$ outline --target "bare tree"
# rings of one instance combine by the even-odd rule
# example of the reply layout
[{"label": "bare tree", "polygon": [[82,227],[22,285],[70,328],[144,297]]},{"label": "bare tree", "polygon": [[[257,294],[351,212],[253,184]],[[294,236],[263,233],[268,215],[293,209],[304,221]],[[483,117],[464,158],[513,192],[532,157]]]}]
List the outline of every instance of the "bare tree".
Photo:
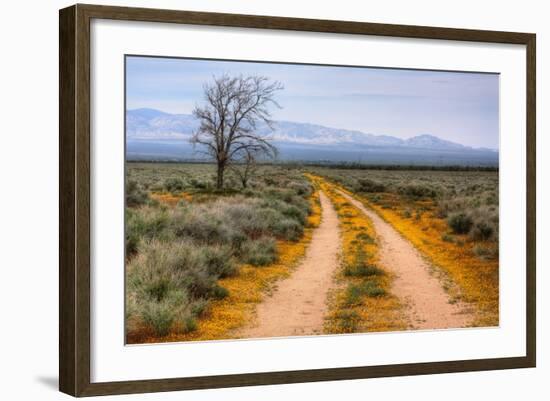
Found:
[{"label": "bare tree", "polygon": [[237,176],[243,188],[246,189],[249,181],[252,176],[257,169],[258,165],[258,155],[255,155],[250,149],[245,149],[241,157],[240,157],[233,163],[230,166],[232,170]]},{"label": "bare tree", "polygon": [[275,98],[275,93],[283,89],[283,85],[277,81],[271,81],[265,76],[232,77],[227,74],[220,77],[214,77],[213,82],[204,86],[204,92],[205,102],[203,106],[196,106],[192,114],[199,120],[200,126],[190,139],[193,145],[201,145],[203,151],[215,160],[217,164],[217,188],[222,190],[224,182],[224,172],[229,165],[248,154],[257,156],[261,155],[274,156],[278,151],[270,142],[270,138],[263,136],[256,132],[259,122],[265,123],[269,128],[273,129],[270,110],[271,106],[280,107]]}]

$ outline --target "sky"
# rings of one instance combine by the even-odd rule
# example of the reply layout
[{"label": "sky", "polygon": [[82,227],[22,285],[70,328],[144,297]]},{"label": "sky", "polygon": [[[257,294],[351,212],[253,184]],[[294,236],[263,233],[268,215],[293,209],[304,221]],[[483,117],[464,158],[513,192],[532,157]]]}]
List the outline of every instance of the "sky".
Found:
[{"label": "sky", "polygon": [[190,114],[195,106],[203,103],[203,86],[215,77],[223,74],[238,75],[262,75],[282,83],[285,88],[275,96],[282,109],[272,108],[273,119],[322,125],[334,128],[355,130],[380,135],[389,135],[405,139],[419,135],[427,134],[469,146],[499,149],[499,74],[409,70],[403,69],[285,64],[128,56],[126,62],[126,109],[151,108],[174,114]]}]

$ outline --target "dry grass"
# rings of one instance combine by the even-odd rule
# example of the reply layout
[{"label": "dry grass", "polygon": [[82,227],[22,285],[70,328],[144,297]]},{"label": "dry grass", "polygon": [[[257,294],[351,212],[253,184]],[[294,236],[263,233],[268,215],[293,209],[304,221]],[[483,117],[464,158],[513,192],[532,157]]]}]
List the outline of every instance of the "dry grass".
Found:
[{"label": "dry grass", "polygon": [[288,277],[294,268],[304,256],[312,237],[312,231],[320,224],[321,214],[318,192],[314,192],[310,198],[311,212],[303,235],[297,242],[277,240],[278,257],[277,262],[260,268],[249,265],[241,265],[236,276],[218,280],[218,284],[229,291],[229,295],[224,299],[212,301],[205,312],[198,321],[196,329],[187,333],[177,334],[173,333],[161,338],[143,332],[142,337],[133,341],[141,343],[156,342],[199,341],[236,338],[235,330],[243,326],[252,319],[256,304],[261,302],[266,294],[272,289],[274,283],[278,280]]},{"label": "dry grass", "polygon": [[337,287],[330,295],[329,311],[325,326],[325,332],[330,333],[372,332],[405,330],[408,328],[400,301],[391,294],[391,287],[392,277],[390,273],[376,267],[378,249],[375,230],[370,220],[335,191],[335,186],[316,176],[309,176],[327,195],[333,203],[339,217],[342,236],[342,265],[337,274]]}]

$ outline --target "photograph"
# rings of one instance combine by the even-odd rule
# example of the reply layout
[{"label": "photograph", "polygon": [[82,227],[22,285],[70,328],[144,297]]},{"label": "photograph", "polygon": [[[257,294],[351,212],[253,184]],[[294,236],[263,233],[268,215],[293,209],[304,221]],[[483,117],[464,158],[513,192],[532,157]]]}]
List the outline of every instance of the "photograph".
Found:
[{"label": "photograph", "polygon": [[361,65],[336,65],[190,58],[126,54],[124,59],[125,169],[125,193],[124,206],[125,264],[125,344],[270,338],[499,327],[499,73],[487,71],[441,71]]}]

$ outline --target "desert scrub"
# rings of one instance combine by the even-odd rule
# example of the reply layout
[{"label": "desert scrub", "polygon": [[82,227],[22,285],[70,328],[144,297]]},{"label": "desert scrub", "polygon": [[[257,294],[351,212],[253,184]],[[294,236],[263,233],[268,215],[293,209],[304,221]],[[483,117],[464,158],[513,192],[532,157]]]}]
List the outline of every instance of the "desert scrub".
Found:
[{"label": "desert scrub", "polygon": [[[448,292],[452,300],[462,300],[473,305],[476,312],[473,326],[498,326],[499,306],[499,272],[498,250],[499,226],[498,171],[494,169],[453,169],[437,171],[396,168],[375,169],[348,169],[316,168],[315,172],[332,182],[338,184],[375,211],[407,239],[449,279]],[[361,191],[360,181],[365,178],[385,184],[385,190],[381,192]]]},{"label": "desert scrub", "polygon": [[138,337],[149,334],[160,338],[171,332],[187,332],[195,326],[194,322],[204,310],[204,303],[210,299],[222,298],[228,294],[216,283],[220,277],[235,273],[229,258],[220,259],[220,249],[203,247],[199,248],[190,243],[176,241],[168,243],[154,240],[143,245],[138,256],[132,259],[127,265],[127,306],[128,316],[127,335],[131,343]]},{"label": "desert scrub", "polygon": [[447,221],[449,225],[455,234],[465,234],[469,233],[473,225],[473,221],[471,217],[463,212],[453,214],[449,217]]},{"label": "desert scrub", "polygon": [[[409,214],[416,219],[418,208],[427,207],[428,212],[436,214],[438,218],[444,219],[461,214],[466,215],[473,221],[467,232],[475,240],[498,242],[498,171],[489,168],[476,170],[472,169],[449,168],[449,171],[434,169],[415,170],[410,166],[403,166],[387,167],[374,169],[362,168],[347,169],[325,168],[316,168],[313,173],[325,177],[352,192],[368,199],[370,203],[380,204],[388,210],[402,209],[403,217],[409,218]],[[473,230],[478,223],[485,226],[486,230]],[[454,231],[450,223],[448,227]]]},{"label": "desert scrub", "polygon": [[407,327],[401,305],[398,299],[389,292],[393,276],[377,266],[378,246],[374,229],[371,220],[352,205],[340,194],[336,190],[335,186],[316,176],[311,176],[334,204],[339,218],[342,237],[342,265],[336,276],[337,288],[330,293],[329,311],[325,323],[325,333],[340,333],[405,330]]},{"label": "desert scrub", "polygon": [[147,192],[143,189],[141,185],[137,182],[133,180],[127,180],[125,187],[125,191],[126,207],[135,207],[147,204],[149,201],[149,197]]},{"label": "desert scrub", "polygon": [[[384,194],[385,198],[394,205],[392,209],[383,208],[379,204],[371,202],[365,197],[356,197],[376,212],[414,245],[438,270],[442,272],[446,282],[445,288],[453,302],[461,300],[474,306],[475,314],[472,326],[493,326],[498,324],[498,257],[488,255],[498,255],[498,243],[495,229],[488,229],[484,224],[477,228],[484,233],[474,233],[477,222],[484,220],[481,208],[468,214],[461,212],[453,212],[445,219],[438,214],[436,205],[424,201],[422,207],[426,208],[419,219],[403,218],[403,210],[413,207],[420,211],[419,201],[412,203],[408,200],[389,194]],[[499,221],[489,220],[495,227]],[[453,235],[448,232],[452,226]]]},{"label": "desert scrub", "polygon": [[[153,164],[136,166],[143,181],[138,187],[151,189],[150,197],[155,200],[126,210],[127,302],[128,342],[168,341],[175,336],[199,330],[198,339],[205,334],[200,330],[205,316],[210,315],[212,303],[232,298],[234,286],[224,286],[219,283],[241,275],[249,269],[266,269],[290,258],[282,254],[288,251],[287,243],[295,243],[301,250],[307,227],[313,226],[318,211],[312,186],[304,176],[286,172],[282,174],[267,173],[276,187],[271,187],[262,182],[251,182],[245,192],[235,188],[217,192],[198,188],[200,178],[192,174],[182,174],[182,178],[174,177],[174,171],[181,172],[181,165],[159,165]],[[190,170],[196,168],[203,172],[204,166],[192,166]],[[164,192],[158,192],[159,182]]]},{"label": "desert scrub", "polygon": [[[234,338],[240,338],[239,329],[252,320],[256,304],[263,300],[266,294],[270,292],[276,282],[289,276],[293,269],[302,259],[311,240],[313,231],[320,224],[321,212],[318,193],[314,192],[309,197],[311,212],[303,236],[297,241],[276,240],[277,256],[276,260],[269,264],[258,267],[251,264],[244,264],[239,267],[239,274],[218,280],[220,286],[228,290],[228,296],[223,299],[210,301],[208,311],[196,320],[196,330],[187,332],[171,333],[161,341],[188,341]],[[156,339],[150,338],[144,341],[153,341]]]},{"label": "desert scrub", "polygon": [[175,193],[183,191],[186,187],[185,183],[182,179],[173,177],[171,177],[164,180],[163,186],[166,191],[169,192]]},{"label": "desert scrub", "polygon": [[246,242],[242,250],[244,262],[251,265],[258,266],[263,266],[271,264],[277,260],[277,248],[276,241],[272,238],[265,237],[255,240]]}]

